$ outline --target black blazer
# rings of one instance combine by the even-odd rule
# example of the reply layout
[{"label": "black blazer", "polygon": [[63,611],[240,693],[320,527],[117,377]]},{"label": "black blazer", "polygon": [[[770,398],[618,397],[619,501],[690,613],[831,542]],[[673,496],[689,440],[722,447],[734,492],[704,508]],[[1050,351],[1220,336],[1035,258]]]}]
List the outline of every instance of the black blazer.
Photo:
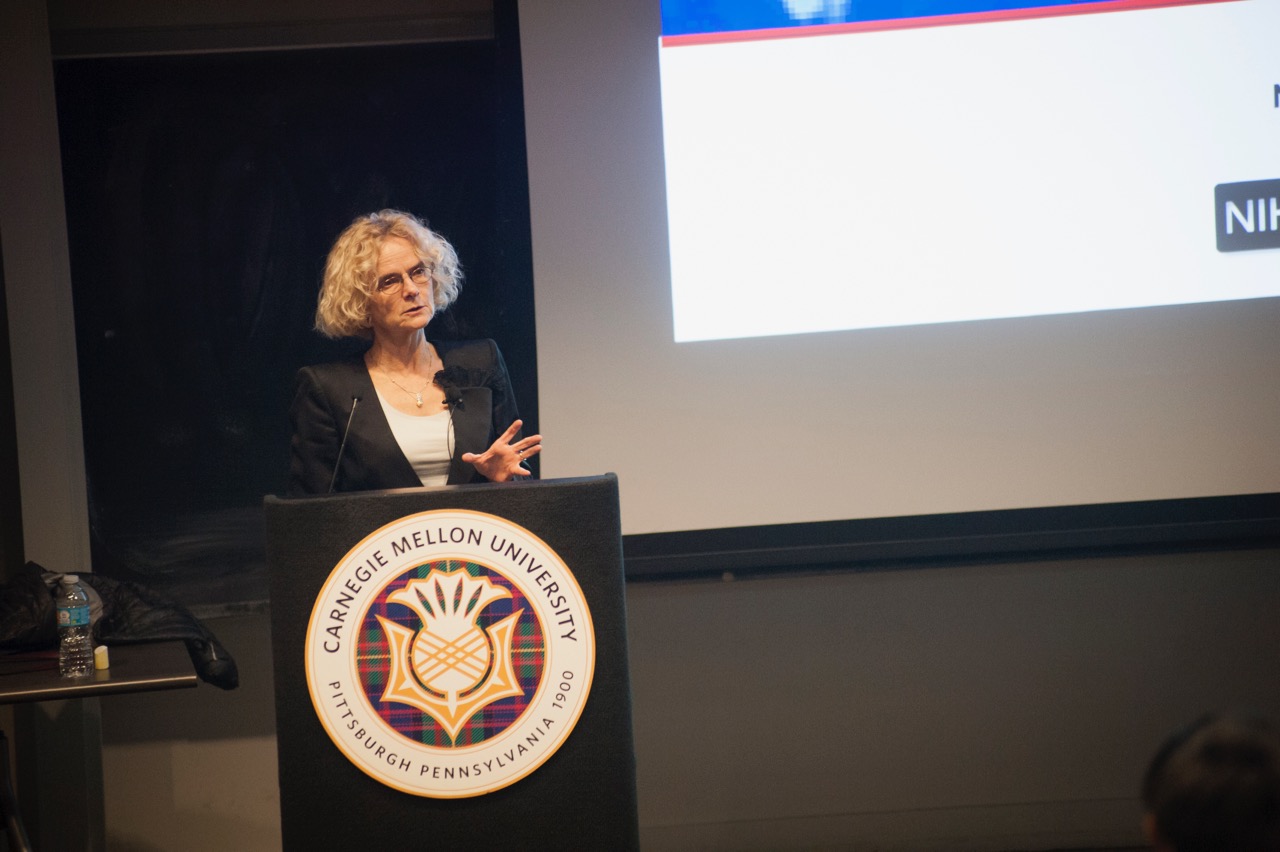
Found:
[{"label": "black blazer", "polygon": [[[302,368],[297,375],[297,387],[291,410],[293,430],[288,495],[327,494],[337,464],[334,492],[413,487],[421,487],[421,481],[395,440],[361,355],[339,362]],[[518,416],[504,361],[494,341],[488,340],[433,342],[445,366],[436,376],[444,388],[451,413],[455,447],[449,468],[448,485],[487,480],[471,465],[461,460],[462,453],[483,453]],[[338,453],[345,432],[346,442],[339,466]]]}]

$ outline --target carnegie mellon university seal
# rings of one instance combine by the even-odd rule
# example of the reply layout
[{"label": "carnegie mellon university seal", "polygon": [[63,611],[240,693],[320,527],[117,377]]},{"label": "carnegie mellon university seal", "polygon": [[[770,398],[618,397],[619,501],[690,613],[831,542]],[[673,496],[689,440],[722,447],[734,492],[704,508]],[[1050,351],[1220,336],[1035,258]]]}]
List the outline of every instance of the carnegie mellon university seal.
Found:
[{"label": "carnegie mellon university seal", "polygon": [[307,630],[305,656],[308,691],[320,721],[335,745],[362,771],[386,785],[416,795],[440,798],[474,797],[508,786],[537,769],[564,743],[579,718],[589,694],[595,664],[595,638],[587,603],[572,573],[555,552],[528,530],[489,514],[463,510],[439,510],[410,515],[387,524],[361,541],[334,567],[315,602]]}]

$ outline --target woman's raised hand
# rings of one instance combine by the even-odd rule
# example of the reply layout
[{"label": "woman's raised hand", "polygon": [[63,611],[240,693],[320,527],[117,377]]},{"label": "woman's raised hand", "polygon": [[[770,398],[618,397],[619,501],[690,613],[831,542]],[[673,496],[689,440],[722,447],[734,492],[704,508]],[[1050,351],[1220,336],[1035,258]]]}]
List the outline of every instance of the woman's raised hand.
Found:
[{"label": "woman's raised hand", "polygon": [[531,471],[521,466],[522,461],[540,452],[541,448],[541,435],[535,435],[511,442],[522,426],[522,420],[515,420],[505,431],[483,454],[463,453],[462,460],[473,465],[481,474],[491,481],[500,482],[508,481],[516,477],[526,477],[531,475]]}]

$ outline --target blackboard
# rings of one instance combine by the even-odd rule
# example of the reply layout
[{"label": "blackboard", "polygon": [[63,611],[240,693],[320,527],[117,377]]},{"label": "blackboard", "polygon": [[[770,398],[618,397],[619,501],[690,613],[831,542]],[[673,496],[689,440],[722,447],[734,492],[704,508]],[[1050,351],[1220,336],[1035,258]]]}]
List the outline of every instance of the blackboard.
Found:
[{"label": "blackboard", "polygon": [[261,503],[264,494],[283,491],[289,436],[287,413],[297,368],[359,350],[359,341],[327,341],[311,329],[323,261],[334,238],[357,215],[388,207],[413,211],[455,244],[466,274],[461,299],[429,329],[432,337],[493,337],[503,348],[527,430],[538,428],[532,273],[518,49],[500,30],[496,39],[446,43],[265,52],[64,60],[55,69],[67,210],[95,572],[146,584],[202,612],[257,604],[267,598]]}]

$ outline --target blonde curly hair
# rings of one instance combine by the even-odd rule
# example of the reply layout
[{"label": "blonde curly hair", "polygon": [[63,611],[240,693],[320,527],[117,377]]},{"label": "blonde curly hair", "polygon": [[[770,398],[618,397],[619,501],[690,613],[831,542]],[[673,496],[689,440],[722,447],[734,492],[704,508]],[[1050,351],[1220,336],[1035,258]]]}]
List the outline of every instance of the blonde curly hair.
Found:
[{"label": "blonde curly hair", "polygon": [[329,338],[356,337],[372,337],[369,302],[382,245],[390,238],[402,238],[415,247],[419,258],[432,266],[432,300],[436,313],[446,308],[458,297],[463,276],[455,250],[447,241],[412,214],[392,209],[386,209],[359,217],[339,235],[328,256],[315,316],[315,329]]}]

